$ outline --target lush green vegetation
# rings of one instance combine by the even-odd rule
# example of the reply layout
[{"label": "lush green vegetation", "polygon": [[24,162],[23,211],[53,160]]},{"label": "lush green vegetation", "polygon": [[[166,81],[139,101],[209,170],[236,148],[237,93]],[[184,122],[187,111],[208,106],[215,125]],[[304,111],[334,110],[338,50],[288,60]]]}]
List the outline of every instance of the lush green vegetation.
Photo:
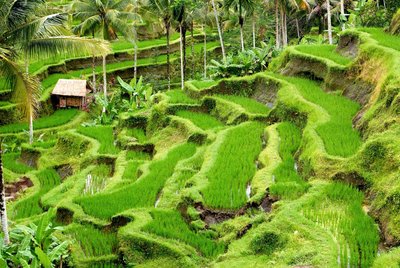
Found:
[{"label": "lush green vegetation", "polygon": [[317,83],[310,80],[299,78],[284,78],[288,81],[294,84],[300,91],[304,98],[320,106],[328,112],[330,116],[330,120],[317,128],[317,132],[321,137],[324,143],[326,149],[329,154],[345,157],[351,156],[357,151],[361,144],[361,139],[359,133],[353,129],[352,120],[360,108],[359,104],[344,97],[333,93],[329,94],[323,91],[322,90]]},{"label": "lush green vegetation", "polygon": [[[42,129],[55,127],[59,126],[64,125],[69,122],[79,114],[79,111],[75,109],[68,109],[64,110],[58,110],[52,115],[40,118],[34,121],[34,129]],[[0,133],[16,133],[21,132],[25,130],[27,131],[29,127],[27,123],[18,123],[2,126],[0,126]]]},{"label": "lush green vegetation", "polygon": [[151,213],[153,219],[150,223],[143,227],[143,230],[149,232],[165,237],[175,239],[190,245],[194,247],[207,257],[211,257],[212,258],[224,252],[225,246],[223,243],[214,241],[205,234],[197,233],[193,232],[182,218],[178,212],[174,211],[170,211],[152,210]]},{"label": "lush green vegetation", "polygon": [[194,123],[197,126],[204,130],[211,129],[223,126],[222,122],[210,115],[202,113],[198,113],[194,112],[186,111],[181,110],[176,113],[177,116],[188,119]]},{"label": "lush green vegetation", "polygon": [[24,174],[32,170],[33,170],[33,168],[28,166],[23,163],[19,161],[20,155],[20,153],[16,152],[14,153],[8,153],[3,155],[3,163],[4,167],[10,170],[15,173],[20,174]]},{"label": "lush green vegetation", "polygon": [[99,194],[92,197],[78,198],[75,201],[82,206],[86,213],[100,218],[107,219],[116,214],[130,208],[141,207],[150,207],[154,206],[158,195],[162,189],[167,179],[173,174],[175,165],[181,160],[189,157],[194,154],[196,147],[194,144],[189,143],[185,143],[171,150],[165,158],[154,162],[149,167],[149,172],[141,177],[134,183],[116,192],[104,194]]},{"label": "lush green vegetation", "polygon": [[102,154],[116,154],[120,151],[119,150],[116,146],[114,139],[113,128],[112,126],[95,126],[91,127],[80,127],[78,128],[78,132],[89,137],[96,139],[100,144],[99,153]]},{"label": "lush green vegetation", "polygon": [[25,198],[17,202],[13,208],[13,212],[10,216],[14,219],[18,219],[27,218],[39,214],[43,212],[43,208],[41,206],[40,202],[40,198],[46,193],[61,183],[60,177],[56,171],[52,169],[46,169],[36,173],[36,177],[37,177],[39,181],[39,185],[37,185],[37,191]]},{"label": "lush green vegetation", "polygon": [[215,151],[213,166],[208,170],[206,175],[209,182],[207,186],[203,191],[204,203],[214,208],[237,209],[243,206],[246,202],[246,187],[252,177],[256,171],[256,159],[261,150],[261,137],[265,127],[263,124],[254,122],[250,123],[244,123],[226,131],[222,137],[222,142],[216,146]]},{"label": "lush green vegetation", "polygon": [[342,55],[337,52],[336,51],[336,46],[332,45],[317,45],[313,44],[315,45],[300,45],[296,46],[296,50],[308,54],[326,59],[330,60],[338,64],[342,65],[346,65],[350,64],[352,60],[350,58],[342,56]]},{"label": "lush green vegetation", "polygon": [[73,239],[77,242],[84,256],[88,258],[91,257],[101,256],[108,255],[116,253],[118,246],[118,240],[116,234],[111,232],[105,232],[101,231],[90,225],[75,225],[71,228],[69,228],[67,234],[71,235]]},{"label": "lush green vegetation", "polygon": [[295,161],[294,156],[300,145],[301,138],[301,134],[298,128],[293,124],[285,122],[280,124],[278,127],[278,131],[280,139],[279,150],[279,154],[282,160],[282,162],[274,172],[274,177],[275,183],[270,188],[270,193],[279,197],[280,198],[289,198],[294,199],[300,196],[308,189],[308,185],[297,172],[297,164]]},{"label": "lush green vegetation", "polygon": [[219,95],[217,96],[221,98],[237,104],[243,107],[247,112],[255,114],[268,114],[270,110],[267,106],[255,100],[248,98],[239,96],[231,95]]},{"label": "lush green vegetation", "polygon": [[184,104],[197,104],[198,102],[198,101],[191,98],[185,94],[182,90],[177,89],[175,90],[171,90],[164,93],[169,97],[169,102],[173,104],[183,103]]},{"label": "lush green vegetation", "polygon": [[379,45],[397,50],[400,50],[399,46],[400,38],[399,36],[392,35],[387,33],[383,31],[379,28],[362,28],[361,30],[368,33],[372,36],[373,39],[377,41]]}]

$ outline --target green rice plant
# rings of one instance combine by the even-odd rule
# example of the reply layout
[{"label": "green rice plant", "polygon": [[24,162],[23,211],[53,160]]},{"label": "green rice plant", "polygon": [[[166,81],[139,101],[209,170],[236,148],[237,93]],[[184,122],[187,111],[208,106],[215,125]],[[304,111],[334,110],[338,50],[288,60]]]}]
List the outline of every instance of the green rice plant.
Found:
[{"label": "green rice plant", "polygon": [[95,167],[87,177],[85,187],[83,191],[84,196],[85,195],[92,195],[99,192],[105,188],[107,183],[107,179],[111,176],[112,172],[112,166],[104,164],[100,164]]},{"label": "green rice plant", "polygon": [[49,149],[54,147],[57,141],[55,140],[50,140],[48,141],[37,141],[32,143],[32,146],[36,148]]},{"label": "green rice plant", "polygon": [[176,115],[183,118],[188,119],[194,123],[195,125],[204,130],[211,129],[223,126],[223,123],[219,121],[219,120],[212,116],[204,113],[200,113],[188,111],[181,110],[176,113]]},{"label": "green rice plant", "polygon": [[362,143],[359,133],[354,128],[353,130],[352,120],[360,108],[359,104],[343,96],[327,93],[322,90],[317,83],[307,79],[291,77],[284,77],[284,79],[295,85],[305,99],[318,105],[327,111],[331,120],[317,127],[317,133],[323,140],[327,153],[332,155],[346,157],[353,155],[359,148]]},{"label": "green rice plant", "polygon": [[199,251],[206,257],[212,258],[217,256],[223,253],[225,249],[225,245],[221,242],[217,242],[211,239],[206,235],[201,233],[197,233],[190,229],[186,222],[182,218],[178,211],[162,211],[153,209],[151,212],[153,219],[151,222],[144,226],[142,230],[148,232],[171,239],[175,239],[182,242],[187,244],[195,248]]},{"label": "green rice plant", "polygon": [[27,197],[23,199],[16,203],[12,211],[11,217],[14,219],[20,219],[30,217],[39,214],[43,212],[43,210],[40,204],[40,198],[49,191],[61,183],[61,179],[58,173],[53,169],[45,169],[36,174],[37,178],[39,179],[40,185],[39,191],[34,194]]},{"label": "green rice plant", "polygon": [[198,89],[204,89],[209,88],[218,84],[218,81],[212,80],[195,80],[190,82]]},{"label": "green rice plant", "polygon": [[83,224],[81,225],[75,225],[71,228],[69,228],[66,234],[71,236],[79,245],[85,257],[89,258],[113,254],[117,253],[118,247],[118,241],[117,236],[115,232],[105,232],[98,229],[91,225],[87,224]]},{"label": "green rice plant", "polygon": [[262,141],[261,137],[265,127],[263,124],[256,122],[247,122],[227,130],[224,134],[224,138],[222,142],[216,149],[214,161],[211,168],[205,174],[209,182],[208,185],[202,192],[205,204],[211,207],[221,209],[237,209],[243,206],[247,202],[246,192],[246,188],[256,171],[256,160],[262,148]]},{"label": "green rice plant", "polygon": [[308,218],[332,232],[337,241],[339,248],[339,254],[338,259],[341,267],[370,267],[376,257],[379,240],[378,229],[373,219],[366,214],[362,208],[364,197],[360,191],[348,185],[341,183],[331,183],[325,186],[319,198],[315,198],[307,204],[303,206],[303,214]]},{"label": "green rice plant", "polygon": [[100,147],[98,153],[103,154],[118,154],[119,150],[116,146],[115,144],[113,131],[113,127],[111,126],[95,126],[85,127],[81,126],[76,130],[80,133],[87,136],[97,140],[100,144]]},{"label": "green rice plant", "polygon": [[352,59],[347,57],[343,56],[337,52],[336,51],[336,46],[334,45],[329,45],[323,44],[319,45],[313,44],[311,45],[303,44],[295,47],[295,49],[301,52],[314,56],[327,59],[341,65],[349,65],[352,61]]},{"label": "green rice plant", "polygon": [[362,28],[359,30],[366,32],[371,35],[371,37],[377,41],[379,45],[393,49],[400,51],[400,45],[399,47],[400,41],[400,37],[396,35],[392,35],[386,32],[381,28]]},{"label": "green rice plant", "polygon": [[136,138],[139,143],[143,143],[147,141],[147,139],[146,135],[145,130],[138,128],[131,128],[126,130],[126,134],[129,136]]},{"label": "green rice plant", "polygon": [[307,183],[298,175],[294,155],[300,146],[301,136],[300,130],[293,124],[288,122],[280,123],[277,129],[280,137],[279,152],[282,162],[275,170],[273,174],[275,182],[270,188],[270,193],[281,198],[295,199],[302,195],[309,187]]},{"label": "green rice plant", "polygon": [[130,208],[145,207],[153,207],[159,194],[168,178],[172,176],[176,165],[179,161],[188,158],[194,154],[196,150],[196,145],[192,143],[185,143],[174,148],[169,152],[165,158],[152,162],[149,167],[149,172],[130,185],[112,192],[102,193],[89,197],[83,197],[75,199],[75,202],[82,206],[83,210],[88,214],[103,219],[109,219],[114,215]]},{"label": "green rice plant", "polygon": [[218,97],[229,101],[237,104],[244,108],[247,112],[254,114],[261,114],[265,115],[269,113],[270,111],[270,107],[269,109],[266,105],[259,102],[253,99],[240,96],[230,95],[218,95]]},{"label": "green rice plant", "polygon": [[[78,115],[79,111],[76,109],[66,109],[64,110],[58,110],[53,114],[49,116],[39,118],[35,120],[33,124],[35,130],[48,128],[60,126],[65,124],[69,122]],[[17,123],[1,126],[0,127],[0,134],[9,133],[16,133],[24,131],[29,129],[28,123]]]},{"label": "green rice plant", "polygon": [[19,161],[20,153],[18,152],[15,152],[11,153],[7,153],[2,156],[3,158],[3,166],[8,169],[15,173],[20,174],[24,174],[32,170],[33,170],[33,168],[26,165]]},{"label": "green rice plant", "polygon": [[137,179],[138,175],[138,169],[141,164],[141,162],[137,161],[129,161],[126,166],[123,174],[122,177],[123,180],[127,180],[134,181]]},{"label": "green rice plant", "polygon": [[137,151],[127,151],[126,155],[126,159],[129,160],[151,160],[151,155],[149,153]]},{"label": "green rice plant", "polygon": [[165,93],[169,98],[169,103],[176,104],[197,104],[198,102],[197,100],[190,98],[187,94],[186,96],[185,92],[180,89],[178,89],[174,90],[166,91]]}]

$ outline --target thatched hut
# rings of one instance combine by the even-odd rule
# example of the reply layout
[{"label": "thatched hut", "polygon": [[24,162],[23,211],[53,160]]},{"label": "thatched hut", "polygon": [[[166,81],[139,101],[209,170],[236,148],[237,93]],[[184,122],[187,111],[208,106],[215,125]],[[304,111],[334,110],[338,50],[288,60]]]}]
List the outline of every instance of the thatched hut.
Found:
[{"label": "thatched hut", "polygon": [[86,80],[66,79],[59,79],[55,87],[52,92],[52,96],[53,104],[58,108],[74,107],[83,109],[82,108],[86,106],[86,97],[88,92]]}]

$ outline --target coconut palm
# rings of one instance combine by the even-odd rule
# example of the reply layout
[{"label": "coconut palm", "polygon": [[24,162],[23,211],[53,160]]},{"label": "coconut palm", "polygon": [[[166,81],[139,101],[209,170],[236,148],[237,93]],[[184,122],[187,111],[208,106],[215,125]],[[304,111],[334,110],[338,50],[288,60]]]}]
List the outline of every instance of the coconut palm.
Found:
[{"label": "coconut palm", "polygon": [[[97,51],[101,52],[106,50],[106,45],[97,40],[89,40],[71,36],[66,26],[67,18],[66,14],[47,14],[45,9],[43,8],[44,0],[34,0],[30,1],[20,0],[12,1],[0,0],[0,13],[1,17],[0,22],[0,75],[5,77],[5,82],[1,85],[13,89],[14,95],[14,100],[22,104],[20,106],[29,119],[29,142],[33,143],[33,121],[38,108],[39,88],[39,83],[36,78],[29,77],[29,73],[28,64],[30,59],[39,59],[44,57],[55,56],[61,51],[69,53],[75,53],[78,51]],[[18,63],[20,58],[25,58],[25,73]]]},{"label": "coconut palm", "polygon": [[224,0],[224,7],[227,9],[233,8],[238,14],[239,24],[240,28],[240,32],[241,48],[243,52],[245,48],[244,45],[244,39],[243,28],[245,20],[245,16],[246,12],[252,14],[254,10],[256,5],[256,1],[252,0]]},{"label": "coconut palm", "polygon": [[[117,38],[117,32],[120,33],[129,39],[133,35],[130,27],[129,22],[137,20],[137,15],[129,11],[132,5],[132,0],[75,0],[72,4],[71,9],[73,13],[73,17],[81,21],[81,23],[74,27],[74,32],[81,35],[90,34],[94,32],[100,32],[103,39],[106,40],[113,40]],[[107,98],[107,87],[106,64],[106,55],[103,55],[103,87],[104,97]]]},{"label": "coconut palm", "polygon": [[8,230],[8,221],[6,207],[5,195],[4,180],[3,174],[2,155],[2,143],[0,140],[0,192],[1,190],[0,197],[0,213],[1,219],[2,229],[4,236],[4,242],[6,245],[10,243],[9,235]]},{"label": "coconut palm", "polygon": [[174,1],[172,0],[149,0],[148,3],[148,9],[152,12],[158,16],[162,18],[164,26],[166,32],[167,44],[167,66],[168,86],[168,90],[169,90],[171,86],[170,63],[170,32],[173,15],[173,11]]},{"label": "coconut palm", "polygon": [[221,26],[219,20],[218,16],[218,12],[217,7],[215,3],[215,0],[211,0],[212,7],[213,9],[214,15],[216,22],[218,32],[220,41],[221,48],[222,52],[223,60],[226,61],[226,56],[224,43]]}]

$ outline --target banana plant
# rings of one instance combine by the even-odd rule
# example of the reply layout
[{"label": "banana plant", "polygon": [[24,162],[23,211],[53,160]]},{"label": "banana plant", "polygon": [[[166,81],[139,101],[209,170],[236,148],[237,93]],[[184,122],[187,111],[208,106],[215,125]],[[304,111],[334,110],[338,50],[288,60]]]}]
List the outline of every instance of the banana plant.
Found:
[{"label": "banana plant", "polygon": [[123,90],[124,89],[129,95],[129,101],[125,100],[124,101],[126,106],[128,106],[130,111],[131,110],[138,109],[142,108],[142,106],[146,106],[148,101],[150,100],[153,93],[153,90],[150,84],[147,84],[143,83],[143,77],[141,76],[138,80],[132,79],[129,84],[122,80],[122,78],[118,76],[117,79]]},{"label": "banana plant", "polygon": [[0,267],[21,267],[26,268],[30,267],[37,268],[41,267],[48,268],[53,268],[68,257],[68,248],[71,242],[59,240],[54,234],[55,231],[61,231],[63,227],[54,227],[51,221],[51,216],[54,213],[48,212],[40,219],[37,225],[32,223],[29,226],[19,225],[10,231],[10,237],[11,243],[7,245],[0,243]]}]

